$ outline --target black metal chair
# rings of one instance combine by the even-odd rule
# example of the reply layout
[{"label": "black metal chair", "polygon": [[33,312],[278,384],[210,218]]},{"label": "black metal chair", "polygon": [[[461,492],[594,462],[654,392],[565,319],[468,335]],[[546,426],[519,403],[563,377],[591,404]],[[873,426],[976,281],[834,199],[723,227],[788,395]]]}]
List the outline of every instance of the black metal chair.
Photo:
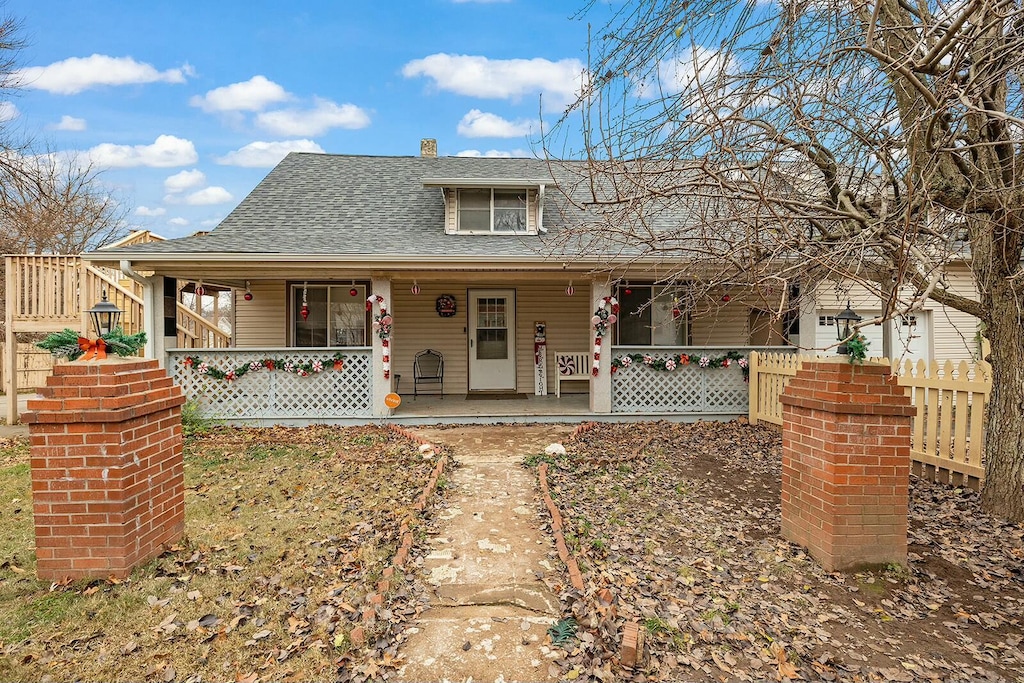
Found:
[{"label": "black metal chair", "polygon": [[414,400],[418,395],[418,388],[420,384],[431,384],[436,383],[440,385],[440,395],[443,400],[443,383],[444,367],[443,354],[429,348],[416,354],[414,358]]}]

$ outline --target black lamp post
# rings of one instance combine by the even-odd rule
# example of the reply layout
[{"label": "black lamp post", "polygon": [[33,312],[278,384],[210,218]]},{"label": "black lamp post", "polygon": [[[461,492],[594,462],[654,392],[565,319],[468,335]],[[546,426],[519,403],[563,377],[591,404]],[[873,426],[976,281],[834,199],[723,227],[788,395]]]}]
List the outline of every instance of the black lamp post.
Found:
[{"label": "black lamp post", "polygon": [[102,290],[102,300],[87,311],[91,320],[98,337],[102,337],[118,327],[122,310],[108,300],[106,290]]},{"label": "black lamp post", "polygon": [[[846,342],[852,334],[851,327],[863,319],[853,310],[848,299],[847,308],[835,317],[837,329],[837,338],[841,343],[836,350],[840,354],[850,354]],[[842,322],[842,327],[839,323]]]}]

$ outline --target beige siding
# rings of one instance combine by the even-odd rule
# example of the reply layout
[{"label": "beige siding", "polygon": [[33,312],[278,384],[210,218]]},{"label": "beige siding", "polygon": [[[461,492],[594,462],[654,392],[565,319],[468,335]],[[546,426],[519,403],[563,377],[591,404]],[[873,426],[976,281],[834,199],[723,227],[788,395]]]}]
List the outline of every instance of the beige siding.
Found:
[{"label": "beige siding", "polygon": [[734,299],[715,310],[704,314],[695,314],[691,320],[691,336],[692,344],[696,346],[743,346],[748,344],[749,336],[749,306],[736,299]]},{"label": "beige siding", "polygon": [[251,282],[252,301],[244,301],[243,292],[236,290],[234,306],[235,314],[235,323],[234,346],[241,348],[268,347],[286,347],[286,287],[284,281]]},{"label": "beige siding", "polygon": [[[932,310],[934,358],[941,361],[949,359],[954,361],[975,359],[979,357],[979,343],[977,336],[979,329],[979,321],[972,316],[952,308],[930,301],[926,307]],[[973,278],[966,263],[947,269],[946,278],[952,290],[956,293],[974,299],[978,298]]]},{"label": "beige siding", "polygon": [[[554,390],[551,350],[586,350],[590,349],[589,330],[590,307],[587,295],[579,292],[588,286],[580,284],[574,297],[565,296],[566,282],[536,281],[525,274],[516,279],[503,282],[491,282],[468,285],[464,283],[421,283],[421,292],[417,297],[410,293],[411,282],[397,281],[393,283],[393,302],[394,322],[392,348],[394,372],[402,375],[401,393],[413,393],[413,356],[419,351],[430,347],[442,353],[445,360],[445,393],[464,394],[468,389],[468,289],[514,289],[516,293],[516,337],[517,390],[522,393],[534,393],[534,322],[547,322],[549,392]],[[439,317],[435,309],[436,298],[442,294],[455,296],[458,314],[450,318]],[[586,384],[580,383],[574,390],[587,391]]]}]

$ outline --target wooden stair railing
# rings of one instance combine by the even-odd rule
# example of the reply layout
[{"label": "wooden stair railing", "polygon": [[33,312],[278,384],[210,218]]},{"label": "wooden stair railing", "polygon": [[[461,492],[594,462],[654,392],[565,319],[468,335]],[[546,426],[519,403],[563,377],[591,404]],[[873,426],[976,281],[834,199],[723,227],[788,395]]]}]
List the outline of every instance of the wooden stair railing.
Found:
[{"label": "wooden stair railing", "polygon": [[231,336],[180,302],[177,302],[177,343],[179,348],[228,348],[231,344]]}]

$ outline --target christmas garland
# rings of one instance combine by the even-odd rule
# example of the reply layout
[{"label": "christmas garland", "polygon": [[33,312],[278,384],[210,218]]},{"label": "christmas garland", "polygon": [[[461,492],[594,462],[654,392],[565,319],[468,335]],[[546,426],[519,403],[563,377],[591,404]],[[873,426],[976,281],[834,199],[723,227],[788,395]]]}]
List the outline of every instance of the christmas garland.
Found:
[{"label": "christmas garland", "polygon": [[702,368],[728,368],[734,363],[741,368],[745,380],[749,375],[749,363],[746,357],[735,351],[731,351],[721,356],[698,356],[686,354],[674,354],[665,359],[655,358],[650,354],[633,353],[624,355],[612,361],[612,373],[630,367],[634,364],[643,365],[655,370],[671,372],[680,366],[696,365]]},{"label": "christmas garland", "polygon": [[49,351],[56,358],[68,358],[72,362],[85,354],[87,360],[105,358],[107,349],[122,357],[135,355],[146,344],[146,335],[144,331],[133,335],[125,335],[121,327],[117,328],[93,341],[80,336],[76,331],[67,328],[60,332],[51,333],[35,346]]},{"label": "christmas garland", "polygon": [[[277,358],[266,358],[241,365],[228,371],[224,371],[212,366],[198,356],[188,356],[183,359],[184,366],[200,374],[220,380],[233,381],[249,373],[262,370],[273,371],[282,371],[304,377],[320,373],[328,369],[323,360],[304,361],[302,362]],[[334,354],[330,361],[334,370],[338,371],[342,370],[346,357],[339,352]]]},{"label": "christmas garland", "polygon": [[599,374],[602,337],[609,331],[611,324],[616,323],[620,308],[617,299],[610,295],[598,300],[596,310],[591,320],[595,336],[593,353],[592,374],[595,378]]},{"label": "christmas garland", "polygon": [[382,362],[384,379],[390,379],[390,339],[392,331],[393,317],[388,313],[385,299],[380,295],[373,294],[368,297],[366,303],[366,310],[371,312],[373,304],[377,304],[379,308],[379,313],[374,315],[373,328],[381,341],[383,350]]}]

